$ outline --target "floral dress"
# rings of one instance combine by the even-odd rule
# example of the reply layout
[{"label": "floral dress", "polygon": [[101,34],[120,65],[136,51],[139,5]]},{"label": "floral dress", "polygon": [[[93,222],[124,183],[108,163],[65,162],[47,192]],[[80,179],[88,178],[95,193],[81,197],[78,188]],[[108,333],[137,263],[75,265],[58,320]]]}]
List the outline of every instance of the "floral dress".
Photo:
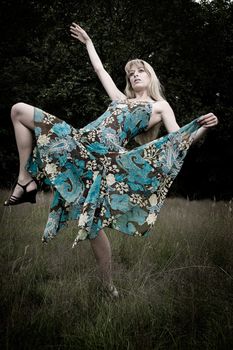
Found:
[{"label": "floral dress", "polygon": [[57,235],[58,231],[70,220],[76,220],[77,235],[74,239],[73,247],[81,240],[95,238],[101,228],[110,227],[125,234],[132,235],[146,236],[154,224],[168,191],[174,179],[180,170],[187,152],[199,127],[197,118],[177,131],[143,145],[130,150],[124,148],[130,139],[145,131],[148,126],[152,111],[153,102],[147,101],[123,101],[117,100],[112,102],[102,116],[81,129],[76,129],[64,121],[36,107],[34,112],[36,143],[32,157],[28,164],[28,169],[32,175],[38,178],[44,177],[53,187],[54,196],[50,206],[50,212],[42,240],[46,242]]}]

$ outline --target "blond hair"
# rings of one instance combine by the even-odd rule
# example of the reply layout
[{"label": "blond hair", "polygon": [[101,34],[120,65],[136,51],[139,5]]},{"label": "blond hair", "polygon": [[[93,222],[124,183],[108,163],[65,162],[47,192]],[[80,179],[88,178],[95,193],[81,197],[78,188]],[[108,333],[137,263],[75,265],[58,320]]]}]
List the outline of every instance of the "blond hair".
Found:
[{"label": "blond hair", "polygon": [[[143,60],[139,59],[135,59],[128,61],[125,67],[126,75],[126,84],[125,93],[128,98],[136,98],[135,92],[132,87],[130,81],[129,76],[132,66],[143,67],[150,78],[150,81],[147,92],[150,97],[155,101],[165,100],[165,98],[162,91],[162,87],[160,82],[154,70],[150,64]],[[135,141],[141,145],[149,142],[157,138],[159,131],[161,123],[158,123],[152,127],[147,131],[135,137]]]}]

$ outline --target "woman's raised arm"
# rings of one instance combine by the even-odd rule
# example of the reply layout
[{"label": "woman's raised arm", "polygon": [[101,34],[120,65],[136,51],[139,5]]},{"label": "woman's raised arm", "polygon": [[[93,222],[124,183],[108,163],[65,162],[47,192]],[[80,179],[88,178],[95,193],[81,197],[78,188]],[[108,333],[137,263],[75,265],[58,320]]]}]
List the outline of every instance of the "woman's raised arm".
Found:
[{"label": "woman's raised arm", "polygon": [[85,44],[89,55],[90,60],[94,69],[98,76],[104,88],[109,96],[112,100],[121,99],[125,99],[126,97],[117,87],[111,77],[105,69],[97,53],[93,43],[91,39],[88,35],[85,30],[83,30],[80,26],[75,23],[72,23],[71,27],[70,25],[71,36]]}]

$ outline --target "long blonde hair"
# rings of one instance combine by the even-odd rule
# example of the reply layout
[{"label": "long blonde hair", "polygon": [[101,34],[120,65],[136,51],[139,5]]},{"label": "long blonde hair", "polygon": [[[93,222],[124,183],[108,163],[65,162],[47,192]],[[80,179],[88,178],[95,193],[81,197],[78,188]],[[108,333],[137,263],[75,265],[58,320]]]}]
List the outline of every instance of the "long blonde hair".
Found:
[{"label": "long blonde hair", "polygon": [[[135,98],[136,96],[129,79],[129,74],[132,67],[133,66],[139,67],[143,67],[150,78],[150,83],[148,87],[148,94],[154,101],[165,100],[165,98],[162,91],[162,87],[160,82],[154,70],[150,64],[143,60],[139,59],[134,59],[129,61],[128,61],[125,67],[126,75],[126,87],[124,92],[128,98]],[[141,145],[149,142],[157,138],[159,131],[161,123],[158,123],[152,127],[147,131],[135,137],[135,141]]]}]

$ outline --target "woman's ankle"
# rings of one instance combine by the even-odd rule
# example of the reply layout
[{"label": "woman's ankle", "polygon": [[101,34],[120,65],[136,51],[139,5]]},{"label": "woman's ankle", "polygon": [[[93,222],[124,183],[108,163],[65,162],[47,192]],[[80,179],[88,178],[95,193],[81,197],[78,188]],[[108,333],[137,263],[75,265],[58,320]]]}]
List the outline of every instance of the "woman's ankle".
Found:
[{"label": "woman's ankle", "polygon": [[32,176],[28,173],[20,173],[18,177],[18,182],[23,185],[24,185],[30,181],[33,180]]},{"label": "woman's ankle", "polygon": [[36,181],[32,178],[30,174],[26,176],[22,176],[22,175],[18,177],[18,181],[17,181],[20,185],[24,186],[27,185],[27,187],[26,191],[29,192],[33,190],[37,189],[37,185]]},{"label": "woman's ankle", "polygon": [[109,284],[103,284],[104,289],[105,291],[110,297],[117,298],[119,297],[119,293],[117,289],[113,283]]}]

